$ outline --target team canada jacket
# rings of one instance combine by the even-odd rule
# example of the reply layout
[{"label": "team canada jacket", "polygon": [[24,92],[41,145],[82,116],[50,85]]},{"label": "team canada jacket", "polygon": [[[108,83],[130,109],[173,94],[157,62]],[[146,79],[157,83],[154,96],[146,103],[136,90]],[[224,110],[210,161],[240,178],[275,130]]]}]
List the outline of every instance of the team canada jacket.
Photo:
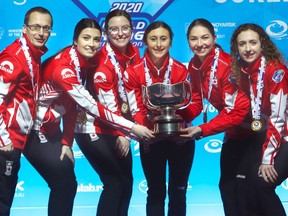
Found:
[{"label": "team canada jacket", "polygon": [[[281,142],[288,141],[287,132],[287,98],[288,86],[287,74],[288,70],[284,65],[279,62],[276,63],[272,61],[266,65],[265,70],[263,81],[263,90],[261,100],[261,120],[263,125],[263,129],[267,129],[266,137],[265,141],[263,145],[262,154],[262,164],[274,164],[274,159],[278,152]],[[253,92],[256,97],[258,91],[256,90],[258,77],[259,73],[258,74],[261,63],[261,56],[251,65],[242,67],[241,81],[241,85],[247,94],[250,95],[250,87],[249,76],[250,78]],[[251,124],[252,118],[250,114],[245,121],[249,126]]]},{"label": "team canada jacket", "polygon": [[30,131],[31,130],[36,113],[36,101],[35,103],[37,88],[37,84],[39,87],[39,76],[40,58],[47,50],[46,46],[40,50],[35,48],[30,42],[26,35],[23,33],[23,38],[26,42],[28,49],[27,48],[31,61],[30,67],[31,65],[32,70],[29,69],[29,64],[30,60],[27,61],[23,49],[23,44],[20,40],[20,38],[16,39],[13,43],[4,49],[0,54],[0,130],[0,146],[4,146],[12,142],[15,148],[23,149]]},{"label": "team canada jacket", "polygon": [[68,145],[72,145],[74,136],[76,114],[73,104],[78,106],[100,121],[108,122],[115,127],[120,128],[124,131],[129,132],[134,123],[124,119],[124,118],[107,110],[101,104],[97,103],[85,88],[83,84],[85,82],[87,74],[94,67],[93,63],[85,61],[78,52],[76,47],[72,46],[67,48],[44,65],[43,76],[43,81],[41,85],[39,103],[39,107],[36,120],[34,126],[34,130],[42,130],[47,133],[55,131],[55,128],[59,127],[59,120],[63,115],[63,132],[62,143]]},{"label": "team canada jacket", "polygon": [[[149,56],[148,51],[146,51],[143,58],[134,64],[127,68],[124,74],[124,82],[126,89],[131,113],[135,121],[140,124],[144,125],[153,130],[152,120],[148,116],[149,112],[148,108],[144,105],[142,97],[142,86],[147,86],[147,78],[145,75],[145,61],[146,61],[149,72],[151,78],[152,84],[157,83],[164,83],[165,75],[170,61],[173,60],[171,67],[169,81],[170,79],[170,84],[175,84],[181,82],[186,81],[190,82],[190,78],[187,70],[185,66],[176,60],[171,58],[168,54],[162,68],[159,70],[155,67]],[[190,123],[194,118],[198,116],[202,109],[201,98],[198,92],[194,93],[192,89],[192,102],[189,106],[182,110],[178,111],[178,114],[183,118],[186,123]]]},{"label": "team canada jacket", "polygon": [[[130,43],[128,46],[126,55],[122,53],[109,42],[109,45],[113,51],[118,62],[120,67],[117,71],[121,73],[120,82],[119,81],[119,77],[115,69],[115,65],[112,63],[106,43],[95,56],[97,63],[97,67],[93,74],[92,79],[89,79],[88,82],[92,81],[92,83],[87,83],[87,88],[92,94],[96,100],[112,112],[116,113],[119,115],[121,115],[127,119],[132,120],[131,113],[130,115],[129,107],[124,107],[121,110],[121,106],[125,106],[124,102],[120,96],[119,89],[119,84],[123,86],[123,90],[125,91],[122,78],[126,67],[140,59],[140,56],[138,48]],[[114,136],[123,135],[122,132],[110,126],[112,125],[104,124],[91,116],[92,115],[87,114],[88,121],[84,124],[76,124],[75,132],[80,133],[89,133],[106,134]],[[127,96],[126,99],[127,102]]]},{"label": "team canada jacket", "polygon": [[[237,126],[241,124],[245,118],[249,110],[250,103],[245,93],[240,89],[237,86],[231,79],[230,72],[230,56],[224,52],[220,50],[217,69],[214,74],[210,98],[207,100],[218,110],[218,114],[212,119],[205,124],[199,125],[203,132],[203,136],[207,136],[226,131],[225,138],[238,138],[239,135]],[[209,84],[211,69],[215,54],[215,50],[214,48],[202,64],[198,57],[194,56],[189,63],[188,68],[189,71],[193,80],[199,80],[198,85],[196,82],[194,90],[197,91],[202,92],[202,100],[207,99],[208,97]]]}]

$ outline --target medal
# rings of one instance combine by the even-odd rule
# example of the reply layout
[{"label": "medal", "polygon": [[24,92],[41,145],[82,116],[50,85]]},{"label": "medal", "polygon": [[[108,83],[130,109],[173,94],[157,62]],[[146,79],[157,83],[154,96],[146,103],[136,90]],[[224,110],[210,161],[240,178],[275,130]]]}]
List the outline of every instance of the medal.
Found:
[{"label": "medal", "polygon": [[82,125],[84,125],[87,121],[87,119],[86,112],[82,110],[79,110],[78,114],[77,115],[77,121],[76,119],[77,123],[78,123]]},{"label": "medal", "polygon": [[251,129],[254,131],[260,131],[262,128],[262,122],[259,120],[256,119],[252,121],[251,125]]},{"label": "medal", "polygon": [[125,102],[123,102],[121,106],[121,112],[123,113],[127,113],[129,109],[129,105]]}]

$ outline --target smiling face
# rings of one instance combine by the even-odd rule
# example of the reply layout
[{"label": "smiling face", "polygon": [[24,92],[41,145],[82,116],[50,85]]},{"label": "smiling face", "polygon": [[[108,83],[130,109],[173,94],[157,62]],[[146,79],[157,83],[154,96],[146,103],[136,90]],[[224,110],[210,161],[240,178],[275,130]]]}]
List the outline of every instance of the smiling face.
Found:
[{"label": "smiling face", "polygon": [[194,54],[200,58],[201,62],[203,62],[209,54],[215,44],[216,37],[212,35],[208,28],[205,27],[200,25],[195,25],[190,31],[188,37],[188,42],[191,49]]},{"label": "smiling face", "polygon": [[77,49],[80,54],[87,60],[95,56],[100,46],[101,32],[96,28],[91,28],[87,27],[89,28],[84,28],[81,32],[77,40],[74,41],[74,45],[77,46]]},{"label": "smiling face", "polygon": [[165,59],[166,56],[169,51],[169,49],[171,45],[171,40],[170,35],[168,30],[162,27],[159,27],[149,32],[147,36],[146,43],[147,47],[149,51],[150,57],[152,61],[156,61],[158,59]]},{"label": "smiling face", "polygon": [[[44,29],[49,29],[49,26],[51,29],[52,21],[51,17],[49,14],[37,12],[35,11],[30,14],[29,19],[27,25],[24,24],[22,30],[24,34],[26,34],[31,43],[37,48],[39,49],[45,46],[46,42],[47,42],[50,35],[50,30],[48,31]],[[33,29],[33,26],[36,26],[41,27],[37,30]]]},{"label": "smiling face", "polygon": [[260,39],[258,33],[252,30],[248,29],[249,30],[242,31],[237,37],[237,47],[240,58],[247,63],[250,64],[252,63],[258,58],[262,51]]},{"label": "smiling face", "polygon": [[108,23],[108,29],[106,32],[107,35],[111,44],[112,44],[122,52],[125,52],[128,44],[130,41],[132,34],[132,28],[128,19],[124,16],[115,16],[111,18]]}]

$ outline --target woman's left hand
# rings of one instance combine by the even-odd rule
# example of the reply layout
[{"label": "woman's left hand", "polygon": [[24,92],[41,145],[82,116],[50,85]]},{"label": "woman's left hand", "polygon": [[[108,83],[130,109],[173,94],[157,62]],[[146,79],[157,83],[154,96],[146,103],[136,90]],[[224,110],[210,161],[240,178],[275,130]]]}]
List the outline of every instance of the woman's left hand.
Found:
[{"label": "woman's left hand", "polygon": [[262,178],[266,181],[265,182],[269,183],[269,182],[273,183],[277,180],[278,174],[274,167],[274,165],[271,165],[261,164],[258,171],[258,175],[262,174]]},{"label": "woman's left hand", "polygon": [[63,160],[65,155],[70,159],[73,164],[73,166],[75,165],[74,156],[73,152],[70,146],[64,145],[62,145],[62,151],[60,157],[61,162]]},{"label": "woman's left hand", "polygon": [[121,158],[126,157],[129,152],[130,148],[130,141],[126,138],[122,136],[118,136],[118,137],[116,141],[116,152],[118,156],[119,157]]}]

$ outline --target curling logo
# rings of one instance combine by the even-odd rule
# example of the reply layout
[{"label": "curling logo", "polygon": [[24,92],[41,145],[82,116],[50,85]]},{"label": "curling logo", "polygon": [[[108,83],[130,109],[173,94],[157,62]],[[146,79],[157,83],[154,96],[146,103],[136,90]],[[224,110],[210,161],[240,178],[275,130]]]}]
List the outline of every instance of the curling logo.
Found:
[{"label": "curling logo", "polygon": [[[154,0],[139,1],[131,0],[105,1],[101,1],[79,0],[72,0],[87,16],[98,21],[103,28],[104,24],[105,18],[107,14],[100,11],[112,11],[118,9],[127,11],[131,15],[133,26],[133,32],[131,40],[132,43],[140,48],[140,47],[144,47],[143,38],[144,32],[147,26],[152,22],[157,19],[157,18],[174,0],[158,0],[156,5]],[[101,47],[106,40],[105,34],[104,33],[101,42]]]},{"label": "curling logo", "polygon": [[274,20],[270,21],[271,24],[266,27],[266,31],[269,36],[275,38],[277,40],[281,40],[285,38],[287,39],[288,34],[288,25],[284,21],[278,20]]},{"label": "curling logo", "polygon": [[20,0],[18,1],[14,1],[12,2],[16,5],[24,5],[25,4],[27,0],[21,0],[23,1]]},{"label": "curling logo", "polygon": [[213,153],[217,153],[221,152],[223,142],[222,144],[222,141],[216,139],[213,139],[209,140],[209,141],[205,143],[204,148],[207,152]]}]

